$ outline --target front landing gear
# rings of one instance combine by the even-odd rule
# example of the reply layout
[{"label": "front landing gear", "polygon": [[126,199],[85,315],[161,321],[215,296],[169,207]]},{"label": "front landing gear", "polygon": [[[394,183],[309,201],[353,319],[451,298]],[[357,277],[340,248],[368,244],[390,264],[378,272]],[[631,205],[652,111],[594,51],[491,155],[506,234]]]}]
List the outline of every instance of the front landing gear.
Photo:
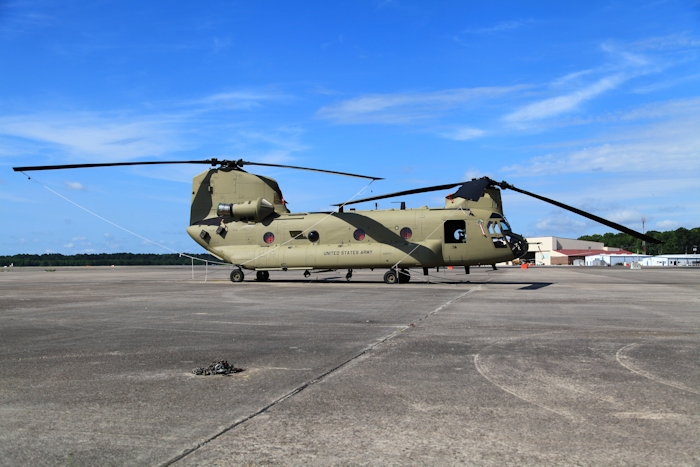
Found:
[{"label": "front landing gear", "polygon": [[244,278],[244,274],[242,270],[237,268],[237,269],[232,270],[231,275],[230,273],[230,278],[232,282],[242,282]]}]

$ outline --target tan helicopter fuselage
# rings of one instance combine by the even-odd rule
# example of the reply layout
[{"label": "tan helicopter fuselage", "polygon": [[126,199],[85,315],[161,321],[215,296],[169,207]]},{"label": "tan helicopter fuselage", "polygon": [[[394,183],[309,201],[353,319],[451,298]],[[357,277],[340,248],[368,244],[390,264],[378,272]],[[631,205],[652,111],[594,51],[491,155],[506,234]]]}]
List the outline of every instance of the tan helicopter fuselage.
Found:
[{"label": "tan helicopter fuselage", "polygon": [[429,208],[307,213],[290,213],[286,208],[279,188],[274,180],[240,171],[212,169],[193,179],[193,199],[191,224],[186,231],[196,242],[218,258],[246,269],[257,270],[396,268],[455,266],[494,264],[514,259],[515,255],[506,241],[510,229],[502,213],[499,189],[487,189],[478,202],[447,197],[445,208]]}]

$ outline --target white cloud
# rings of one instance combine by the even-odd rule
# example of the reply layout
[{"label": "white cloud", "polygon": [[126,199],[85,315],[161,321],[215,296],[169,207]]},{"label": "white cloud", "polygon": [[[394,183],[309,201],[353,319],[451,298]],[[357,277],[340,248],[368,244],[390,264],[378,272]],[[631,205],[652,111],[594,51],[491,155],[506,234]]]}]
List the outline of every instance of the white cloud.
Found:
[{"label": "white cloud", "polygon": [[642,214],[636,210],[626,209],[616,210],[606,213],[605,218],[612,221],[620,224],[641,223]]},{"label": "white cloud", "polygon": [[700,169],[700,158],[697,153],[700,146],[700,114],[688,114],[664,121],[636,127],[615,129],[610,133],[596,138],[600,142],[568,153],[550,154],[533,158],[524,164],[517,164],[502,168],[504,171],[522,175],[547,175],[569,173],[619,173],[642,172],[649,174],[650,179],[672,174],[680,180],[688,176],[697,176]]},{"label": "white cloud", "polygon": [[464,180],[471,180],[475,178],[480,178],[486,175],[481,170],[473,168],[470,168],[465,172],[464,176]]},{"label": "white cloud", "polygon": [[65,181],[64,183],[66,187],[72,190],[81,191],[85,191],[86,189],[83,184],[82,184],[78,182],[71,182]]},{"label": "white cloud", "polygon": [[[601,44],[601,49],[610,57],[610,62],[595,68],[570,73],[548,84],[555,93],[562,87],[570,87],[569,92],[526,105],[506,115],[503,120],[507,123],[522,127],[532,122],[555,117],[578,110],[582,104],[618,87],[624,83],[644,75],[658,75],[668,68],[684,62],[694,60],[699,41],[680,36],[670,36],[642,42],[620,45],[610,42]],[[685,80],[698,79],[694,76],[686,78],[677,78],[672,82],[657,83],[638,88],[637,92],[648,92],[667,86],[672,86]],[[673,49],[674,55],[670,57],[661,53],[654,54],[653,51]],[[582,78],[599,75],[598,81],[585,83]]]},{"label": "white cloud", "polygon": [[339,103],[321,108],[316,114],[317,118],[331,120],[337,123],[349,124],[368,123],[393,124],[404,124],[435,117],[451,109],[466,105],[469,102],[484,99],[492,99],[523,88],[523,86],[502,87],[462,88],[426,93],[417,92],[413,93],[379,94],[369,95],[346,100]]},{"label": "white cloud", "polygon": [[517,29],[521,27],[529,21],[504,21],[490,27],[478,28],[469,28],[464,30],[463,33],[468,34],[487,34],[496,33],[500,32],[513,30]]},{"label": "white cloud", "polygon": [[690,49],[700,47],[700,40],[689,36],[685,34],[673,34],[671,35],[654,37],[634,42],[630,46],[636,49],[648,51],[649,50],[667,50]]},{"label": "white cloud", "polygon": [[676,118],[680,116],[692,117],[700,114],[700,98],[690,98],[688,99],[677,99],[661,102],[657,102],[641,106],[635,109],[623,113],[619,118],[620,121],[633,121],[643,119],[659,119]]},{"label": "white cloud", "polygon": [[565,214],[560,212],[556,212],[545,218],[538,219],[535,224],[536,228],[541,232],[548,232],[549,235],[566,234],[573,232],[582,232],[586,226],[585,222],[573,219],[569,217]]},{"label": "white cloud", "polygon": [[222,106],[231,109],[249,110],[255,108],[260,107],[262,102],[273,101],[279,101],[289,98],[281,93],[253,91],[233,91],[228,92],[213,94],[204,98],[191,101],[184,102],[185,105],[193,105]]},{"label": "white cloud", "polygon": [[145,117],[107,116],[88,113],[70,113],[64,114],[36,113],[38,114],[15,115],[0,117],[0,135],[34,141],[41,144],[54,146],[90,162],[108,161],[121,161],[144,156],[156,156],[183,148],[183,143],[178,135],[177,127],[179,123],[177,117]]},{"label": "white cloud", "polygon": [[465,141],[477,138],[485,135],[487,133],[485,131],[480,129],[469,127],[463,127],[440,133],[444,138],[453,140],[458,141]]},{"label": "white cloud", "polygon": [[677,230],[680,226],[681,228],[681,223],[676,221],[670,220],[664,220],[656,223],[656,228],[660,231]]},{"label": "white cloud", "polygon": [[506,116],[504,120],[509,123],[519,123],[548,118],[552,117],[575,110],[582,102],[592,99],[609,90],[613,89],[626,80],[626,79],[621,73],[603,78],[592,84],[565,95],[546,99],[526,106]]}]

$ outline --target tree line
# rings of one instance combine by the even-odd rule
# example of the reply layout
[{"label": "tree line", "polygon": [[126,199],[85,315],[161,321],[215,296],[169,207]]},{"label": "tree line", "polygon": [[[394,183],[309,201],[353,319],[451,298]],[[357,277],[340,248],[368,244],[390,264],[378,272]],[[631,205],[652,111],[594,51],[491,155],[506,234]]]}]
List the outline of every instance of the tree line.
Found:
[{"label": "tree line", "polygon": [[[114,253],[65,255],[52,253],[38,255],[34,254],[21,254],[9,256],[0,256],[0,267],[12,264],[17,267],[28,266],[50,267],[65,266],[150,266],[173,265],[191,265],[191,258],[177,254],[150,254]],[[646,244],[647,255],[694,253],[694,246],[700,251],[700,226],[692,229],[680,228],[674,231],[661,232],[651,230],[647,234],[664,242],[660,245]],[[603,242],[606,246],[620,248],[636,253],[642,253],[642,241],[624,233],[610,233],[580,236],[579,240]],[[187,254],[187,255],[211,261],[220,261],[210,254]]]},{"label": "tree line", "polygon": [[[700,253],[700,227],[688,229],[682,227],[674,231],[667,231],[663,232],[655,231],[649,231],[645,233],[654,238],[661,240],[664,244],[646,244],[646,253],[650,255],[695,253],[694,248]],[[622,233],[606,233],[601,235],[601,234],[588,235],[579,237],[579,240],[584,240],[602,242],[607,246],[612,247],[621,248],[634,253],[642,253],[642,241],[629,235]]]},{"label": "tree line", "polygon": [[[47,254],[21,254],[9,256],[0,256],[0,267],[13,264],[15,267],[32,266],[47,267],[70,266],[134,266],[191,265],[191,258],[177,254],[136,254],[132,253],[96,254],[88,254],[66,255],[51,253]],[[221,261],[211,255],[207,254],[186,254],[194,257],[211,261]],[[196,265],[203,263],[195,261]]]}]

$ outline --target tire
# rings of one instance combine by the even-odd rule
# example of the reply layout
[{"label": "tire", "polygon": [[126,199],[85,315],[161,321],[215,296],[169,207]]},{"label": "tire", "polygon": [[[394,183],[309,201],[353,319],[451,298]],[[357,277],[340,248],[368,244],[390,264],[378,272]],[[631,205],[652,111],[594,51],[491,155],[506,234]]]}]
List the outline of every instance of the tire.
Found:
[{"label": "tire", "polygon": [[409,282],[411,277],[409,271],[403,269],[399,271],[398,276],[399,283],[403,284]]},{"label": "tire", "polygon": [[394,284],[397,282],[397,278],[396,271],[392,269],[392,270],[387,271],[384,276],[384,282],[388,284]]},{"label": "tire", "polygon": [[230,274],[230,278],[232,282],[242,282],[244,278],[244,274],[242,270],[238,269],[234,269]]},{"label": "tire", "polygon": [[260,282],[270,281],[269,280],[269,272],[267,271],[257,271],[256,274],[256,280]]}]

